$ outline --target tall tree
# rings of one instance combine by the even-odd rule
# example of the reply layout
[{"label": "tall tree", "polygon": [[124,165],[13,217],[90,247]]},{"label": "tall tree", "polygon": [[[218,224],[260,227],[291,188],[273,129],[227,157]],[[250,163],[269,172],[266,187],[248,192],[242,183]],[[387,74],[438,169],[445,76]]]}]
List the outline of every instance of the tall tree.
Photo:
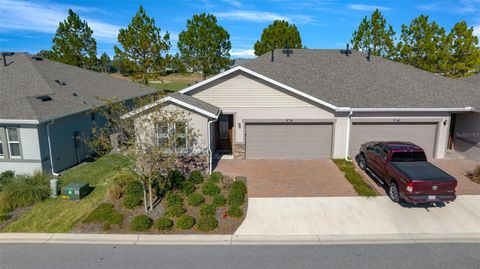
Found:
[{"label": "tall tree", "polygon": [[401,39],[397,45],[399,61],[431,72],[441,72],[448,63],[449,54],[448,50],[445,46],[447,39],[444,28],[440,27],[436,22],[429,22],[428,16],[422,15],[414,19],[413,19],[409,26],[403,25],[402,24]]},{"label": "tall tree", "polygon": [[158,71],[161,67],[163,62],[163,54],[167,52],[170,48],[170,36],[168,32],[162,36],[160,28],[155,26],[155,22],[153,18],[149,17],[146,13],[145,9],[140,5],[139,9],[126,29],[120,29],[118,36],[118,41],[121,45],[123,50],[116,46],[114,48],[117,59],[124,64],[128,63],[132,67],[134,79],[138,80],[145,84],[148,84],[148,72]]},{"label": "tall tree", "polygon": [[448,35],[446,39],[449,43],[447,45],[451,54],[448,60],[447,68],[444,70],[445,75],[453,77],[462,77],[467,75],[470,73],[480,71],[480,48],[478,47],[479,43],[478,37],[473,34],[473,27],[468,27],[466,21],[462,21],[455,24]]},{"label": "tall tree", "polygon": [[180,51],[182,58],[187,65],[195,70],[201,70],[204,79],[208,76],[220,72],[221,69],[227,67],[229,63],[230,52],[231,48],[230,35],[224,28],[217,24],[217,20],[215,16],[210,14],[203,13],[192,16],[194,17],[187,21],[187,29],[179,34],[179,40],[177,45]]},{"label": "tall tree", "polygon": [[109,65],[111,61],[109,56],[104,52],[101,56],[99,61],[101,66],[102,71],[104,72],[108,72],[108,63]]},{"label": "tall tree", "polygon": [[263,30],[260,40],[256,41],[254,45],[255,55],[259,56],[265,53],[275,49],[288,47],[291,48],[303,48],[301,37],[299,32],[297,28],[294,24],[290,24],[284,20],[276,20]]},{"label": "tall tree", "polygon": [[394,57],[395,53],[395,32],[392,26],[387,24],[386,20],[380,11],[377,8],[372,14],[370,18],[364,17],[357,30],[353,33],[351,41],[354,50],[365,50],[370,48],[373,55],[381,56],[390,59]]},{"label": "tall tree", "polygon": [[93,32],[86,22],[81,20],[78,14],[77,14],[70,9],[68,11],[68,17],[64,21],[59,23],[59,26],[53,39],[52,53],[48,53],[47,55],[54,60],[64,63],[84,68],[90,69],[94,68],[97,62],[96,53],[96,41],[92,36]]}]

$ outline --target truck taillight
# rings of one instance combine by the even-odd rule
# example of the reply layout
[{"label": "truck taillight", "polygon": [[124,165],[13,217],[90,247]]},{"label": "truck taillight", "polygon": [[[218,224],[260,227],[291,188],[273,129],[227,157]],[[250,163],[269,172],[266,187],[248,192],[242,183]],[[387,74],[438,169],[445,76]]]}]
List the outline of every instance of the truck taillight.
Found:
[{"label": "truck taillight", "polygon": [[413,182],[409,182],[406,187],[406,191],[409,192],[413,192],[414,183]]}]

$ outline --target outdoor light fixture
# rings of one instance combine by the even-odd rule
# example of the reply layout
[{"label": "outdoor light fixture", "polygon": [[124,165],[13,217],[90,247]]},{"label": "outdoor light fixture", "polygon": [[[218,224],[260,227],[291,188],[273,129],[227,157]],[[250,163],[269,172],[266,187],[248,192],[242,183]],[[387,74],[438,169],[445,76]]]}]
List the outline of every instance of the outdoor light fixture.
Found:
[{"label": "outdoor light fixture", "polygon": [[242,127],[241,123],[238,123],[238,128],[241,129],[241,125]]},{"label": "outdoor light fixture", "polygon": [[447,122],[447,120],[444,120],[443,123],[444,126],[446,126]]}]

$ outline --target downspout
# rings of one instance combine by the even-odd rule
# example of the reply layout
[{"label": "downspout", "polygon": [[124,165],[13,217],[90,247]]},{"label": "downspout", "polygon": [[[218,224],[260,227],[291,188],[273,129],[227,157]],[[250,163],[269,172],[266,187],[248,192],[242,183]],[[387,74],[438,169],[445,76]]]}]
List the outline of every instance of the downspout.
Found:
[{"label": "downspout", "polygon": [[207,126],[208,126],[207,130],[208,142],[209,162],[209,174],[211,174],[213,169],[213,153],[211,147],[211,124],[217,121],[221,112],[222,111],[219,111],[214,120],[209,120]]},{"label": "downspout", "polygon": [[345,153],[345,157],[344,159],[349,162],[352,162],[352,160],[348,158],[349,146],[350,142],[350,138],[351,120],[351,116],[353,115],[353,111],[350,111],[347,118],[347,128],[346,137],[346,141],[345,146],[346,144]]},{"label": "downspout", "polygon": [[51,168],[51,174],[56,177],[60,175],[54,171],[53,159],[52,152],[51,142],[50,131],[50,126],[54,124],[55,121],[53,120],[46,124],[47,132],[47,138],[48,144],[49,156]]}]

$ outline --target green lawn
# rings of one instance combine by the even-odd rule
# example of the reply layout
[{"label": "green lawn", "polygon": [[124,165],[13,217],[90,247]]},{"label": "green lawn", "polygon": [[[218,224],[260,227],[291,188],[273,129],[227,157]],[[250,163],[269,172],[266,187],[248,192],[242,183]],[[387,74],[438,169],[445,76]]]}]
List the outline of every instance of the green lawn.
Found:
[{"label": "green lawn", "polygon": [[178,82],[157,83],[155,81],[154,83],[150,83],[149,85],[157,88],[160,89],[164,90],[169,93],[175,92],[185,88],[192,85],[194,83],[192,82],[176,81]]},{"label": "green lawn", "polygon": [[351,183],[355,191],[361,196],[365,196],[369,197],[378,196],[375,190],[365,182],[361,174],[358,173],[353,163],[342,159],[334,159],[333,161],[345,176],[347,180]]},{"label": "green lawn", "polygon": [[80,201],[66,201],[59,198],[55,199],[48,199],[35,205],[32,210],[15,221],[3,229],[2,232],[68,232],[94,209],[95,209],[105,196],[107,190],[111,183],[114,176],[124,169],[130,169],[133,165],[133,159],[119,154],[109,154],[93,162],[87,162],[64,172],[59,183],[63,186],[73,181],[88,182],[94,189],[88,196]]}]

